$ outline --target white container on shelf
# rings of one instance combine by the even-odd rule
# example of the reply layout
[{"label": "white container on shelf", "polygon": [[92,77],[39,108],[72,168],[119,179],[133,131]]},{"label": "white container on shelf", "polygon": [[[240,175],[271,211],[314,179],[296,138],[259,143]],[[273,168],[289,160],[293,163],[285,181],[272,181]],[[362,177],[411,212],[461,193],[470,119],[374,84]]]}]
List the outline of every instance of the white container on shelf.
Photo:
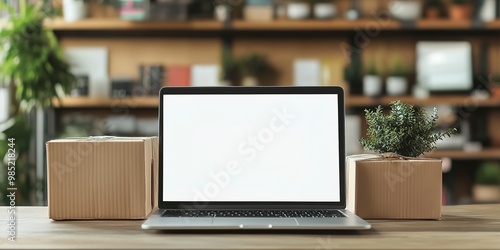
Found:
[{"label": "white container on shelf", "polygon": [[388,7],[390,13],[394,18],[405,21],[411,21],[416,20],[421,17],[422,6],[421,2],[414,0],[397,0],[389,2]]},{"label": "white container on shelf", "polygon": [[386,84],[386,93],[391,96],[395,96],[404,95],[407,93],[408,87],[408,82],[406,78],[405,77],[391,76],[387,77]]},{"label": "white container on shelf", "polygon": [[305,19],[309,17],[310,13],[310,7],[309,3],[305,2],[291,2],[293,3],[288,3],[287,8],[287,15],[289,19],[296,20]]},{"label": "white container on shelf", "polygon": [[372,96],[372,97],[376,96],[380,96],[382,92],[382,80],[380,76],[374,75],[365,75],[363,79],[363,94],[366,96]]},{"label": "white container on shelf", "polygon": [[80,20],[85,18],[87,14],[87,8],[86,1],[84,0],[63,0],[63,17],[66,22],[72,22]]},{"label": "white container on shelf", "polygon": [[333,18],[336,14],[337,13],[337,9],[335,5],[332,3],[320,3],[322,2],[314,4],[314,17],[317,19],[329,19]]}]

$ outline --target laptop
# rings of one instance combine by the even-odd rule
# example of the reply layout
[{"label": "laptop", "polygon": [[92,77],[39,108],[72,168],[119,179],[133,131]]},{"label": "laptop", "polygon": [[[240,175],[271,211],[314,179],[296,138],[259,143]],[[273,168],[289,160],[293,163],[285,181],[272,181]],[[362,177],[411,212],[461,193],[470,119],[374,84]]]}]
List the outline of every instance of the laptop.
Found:
[{"label": "laptop", "polygon": [[169,230],[323,230],[355,230],[370,229],[371,225],[346,209],[344,125],[345,112],[343,91],[341,87],[325,86],[321,87],[165,87],[161,89],[159,99],[159,207],[142,225],[142,229]]}]

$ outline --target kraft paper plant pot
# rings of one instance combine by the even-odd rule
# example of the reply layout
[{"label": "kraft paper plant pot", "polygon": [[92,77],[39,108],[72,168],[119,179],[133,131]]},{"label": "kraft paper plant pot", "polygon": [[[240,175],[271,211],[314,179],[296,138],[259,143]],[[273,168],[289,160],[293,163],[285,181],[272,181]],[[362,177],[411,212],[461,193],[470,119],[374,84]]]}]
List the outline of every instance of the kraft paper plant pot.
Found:
[{"label": "kraft paper plant pot", "polygon": [[499,202],[500,200],[500,186],[496,185],[474,185],[473,188],[473,196],[475,201],[478,202],[485,202],[483,203],[492,202]]},{"label": "kraft paper plant pot", "polygon": [[441,216],[442,196],[442,175],[441,160],[433,159],[410,159],[386,158],[376,155],[355,155],[347,157],[347,209],[365,219],[430,219],[439,220]]}]

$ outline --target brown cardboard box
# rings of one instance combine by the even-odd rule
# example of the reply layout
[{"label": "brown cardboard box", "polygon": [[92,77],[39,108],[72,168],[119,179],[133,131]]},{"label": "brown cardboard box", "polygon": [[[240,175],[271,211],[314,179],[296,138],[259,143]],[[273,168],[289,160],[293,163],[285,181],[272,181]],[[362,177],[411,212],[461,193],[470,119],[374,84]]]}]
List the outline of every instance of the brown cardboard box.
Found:
[{"label": "brown cardboard box", "polygon": [[442,195],[442,168],[441,160],[433,159],[388,159],[373,155],[347,156],[347,209],[365,219],[440,219],[441,215]]},{"label": "brown cardboard box", "polygon": [[158,141],[156,137],[127,138],[123,137],[91,137],[83,138],[53,140],[46,143],[47,153],[48,197],[48,204],[49,218],[56,220],[75,219],[144,219],[157,206],[158,186],[157,180],[158,172]]}]

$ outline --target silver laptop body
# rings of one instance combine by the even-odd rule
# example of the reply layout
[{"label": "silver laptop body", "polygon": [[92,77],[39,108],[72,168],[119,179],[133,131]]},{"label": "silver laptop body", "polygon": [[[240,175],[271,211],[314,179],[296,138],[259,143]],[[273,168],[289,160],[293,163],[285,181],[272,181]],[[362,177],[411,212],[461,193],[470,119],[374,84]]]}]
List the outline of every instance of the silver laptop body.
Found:
[{"label": "silver laptop body", "polygon": [[345,111],[343,90],[339,87],[165,87],[160,91],[159,112],[159,207],[142,225],[142,229],[169,230],[303,230],[353,230],[370,229],[371,225],[345,209],[345,154],[344,123]]}]

